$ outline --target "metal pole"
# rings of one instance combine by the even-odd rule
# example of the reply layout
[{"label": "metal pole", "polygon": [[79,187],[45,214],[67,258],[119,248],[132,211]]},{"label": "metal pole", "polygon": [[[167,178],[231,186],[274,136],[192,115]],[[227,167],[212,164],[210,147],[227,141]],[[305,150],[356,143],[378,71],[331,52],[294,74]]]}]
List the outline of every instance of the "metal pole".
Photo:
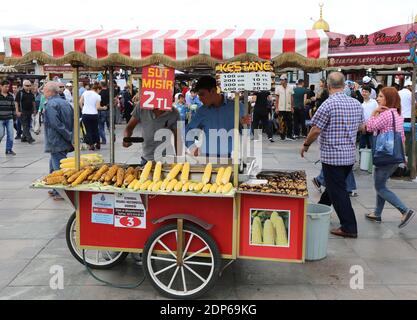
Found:
[{"label": "metal pole", "polygon": [[109,95],[110,123],[110,163],[115,163],[115,134],[114,103],[114,96],[113,75],[113,67],[109,67]]},{"label": "metal pole", "polygon": [[235,109],[234,114],[235,112],[234,133],[234,149],[233,156],[234,178],[234,185],[237,189],[238,185],[239,179],[239,163],[240,137],[239,133],[240,115],[240,109],[239,92],[235,92]]},{"label": "metal pole", "polygon": [[74,140],[75,158],[76,170],[80,170],[80,151],[81,153],[80,146],[80,127],[79,92],[78,86],[79,76],[79,68],[80,67],[76,66],[73,69],[73,95],[74,117],[74,125],[73,132]]},{"label": "metal pole", "polygon": [[411,161],[411,179],[415,181],[417,173],[417,169],[416,162],[417,164],[416,153],[416,126],[415,128],[416,122],[416,95],[417,73],[417,66],[414,62],[413,68],[412,81],[412,98],[411,121],[411,136],[412,140]]}]

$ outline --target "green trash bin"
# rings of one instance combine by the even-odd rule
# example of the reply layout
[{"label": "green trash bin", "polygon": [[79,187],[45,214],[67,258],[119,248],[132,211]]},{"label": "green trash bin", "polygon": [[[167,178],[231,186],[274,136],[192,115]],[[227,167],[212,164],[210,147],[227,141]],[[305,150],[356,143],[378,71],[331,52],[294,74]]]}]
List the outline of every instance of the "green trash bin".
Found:
[{"label": "green trash bin", "polygon": [[316,261],[321,260],[327,257],[328,240],[329,236],[330,220],[332,211],[332,208],[325,205],[317,204],[308,204],[307,209],[307,233],[306,260],[309,261]]}]

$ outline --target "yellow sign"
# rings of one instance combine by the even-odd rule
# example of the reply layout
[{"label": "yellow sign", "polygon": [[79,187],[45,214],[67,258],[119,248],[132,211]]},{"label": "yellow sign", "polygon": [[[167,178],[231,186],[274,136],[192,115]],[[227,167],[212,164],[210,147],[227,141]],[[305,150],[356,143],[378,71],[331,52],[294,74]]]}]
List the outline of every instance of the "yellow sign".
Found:
[{"label": "yellow sign", "polygon": [[274,68],[272,62],[268,61],[262,62],[247,62],[236,61],[238,62],[234,62],[221,64],[216,65],[216,73],[239,73],[260,72],[273,72]]}]

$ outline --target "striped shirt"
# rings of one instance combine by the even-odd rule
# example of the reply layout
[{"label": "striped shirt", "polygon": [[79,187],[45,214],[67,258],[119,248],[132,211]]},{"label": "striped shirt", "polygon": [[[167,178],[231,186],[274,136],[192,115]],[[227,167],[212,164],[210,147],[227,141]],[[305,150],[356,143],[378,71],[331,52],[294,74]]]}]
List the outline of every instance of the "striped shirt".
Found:
[{"label": "striped shirt", "polygon": [[8,120],[13,119],[13,118],[15,114],[15,105],[13,95],[9,94],[6,96],[0,93],[0,120]]},{"label": "striped shirt", "polygon": [[321,158],[322,163],[334,166],[348,166],[353,165],[356,161],[356,138],[360,126],[364,124],[364,117],[362,105],[357,100],[347,96],[343,92],[339,92],[330,96],[321,106],[316,113],[312,120],[312,124],[322,130],[318,141],[320,142]]},{"label": "striped shirt", "polygon": [[404,118],[398,114],[398,111],[394,109],[390,109],[382,113],[378,116],[371,117],[366,123],[366,127],[368,132],[372,132],[375,134],[380,133],[384,133],[394,131],[393,122],[393,117],[395,117],[395,121],[396,131],[397,132],[401,133],[402,141],[405,142],[404,125]]}]

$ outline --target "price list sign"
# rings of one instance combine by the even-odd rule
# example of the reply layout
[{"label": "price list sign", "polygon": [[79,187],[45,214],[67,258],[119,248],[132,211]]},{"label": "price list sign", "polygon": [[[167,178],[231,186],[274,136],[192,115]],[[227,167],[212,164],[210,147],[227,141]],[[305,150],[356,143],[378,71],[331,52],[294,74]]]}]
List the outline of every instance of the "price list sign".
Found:
[{"label": "price list sign", "polygon": [[231,92],[254,91],[270,91],[273,84],[272,77],[273,79],[273,65],[269,62],[234,62],[227,64],[221,64],[216,67],[217,77],[222,92]]}]

